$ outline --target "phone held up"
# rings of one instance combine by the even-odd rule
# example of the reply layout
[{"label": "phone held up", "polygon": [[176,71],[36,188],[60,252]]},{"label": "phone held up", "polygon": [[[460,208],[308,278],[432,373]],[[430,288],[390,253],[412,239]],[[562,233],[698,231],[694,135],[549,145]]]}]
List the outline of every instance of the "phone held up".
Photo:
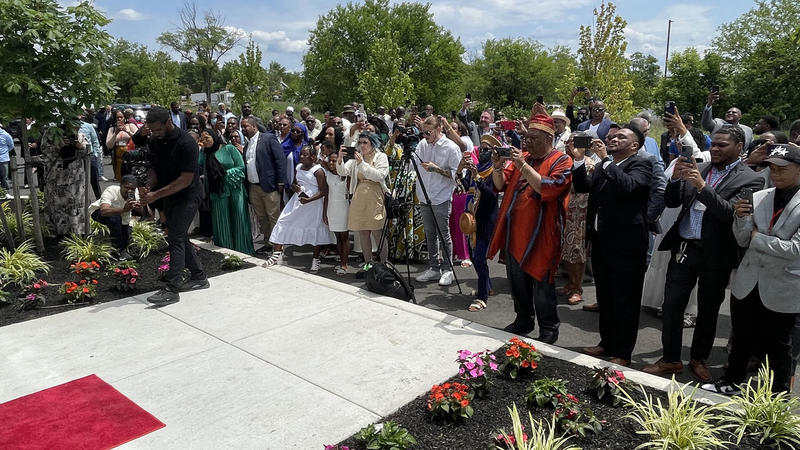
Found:
[{"label": "phone held up", "polygon": [[673,101],[667,101],[665,102],[664,111],[665,115],[668,114],[675,116],[676,112],[676,103]]},{"label": "phone held up", "polygon": [[538,95],[536,99],[536,102],[540,104],[544,104],[544,102],[543,95]]},{"label": "phone held up", "polygon": [[511,148],[509,147],[494,147],[494,150],[499,158],[510,158],[511,156]]},{"label": "phone held up", "polygon": [[499,123],[502,129],[506,131],[510,131],[515,129],[516,125],[516,123],[512,120],[503,120],[499,122]]},{"label": "phone held up", "polygon": [[592,138],[590,135],[581,133],[574,133],[573,136],[573,146],[576,148],[580,148],[587,149],[591,147]]},{"label": "phone held up", "polygon": [[471,95],[468,91],[465,95],[465,98],[469,101],[471,101]]},{"label": "phone held up", "polygon": [[741,194],[741,199],[747,201],[749,205],[753,205],[753,198],[754,190],[751,188],[743,188]]},{"label": "phone held up", "polygon": [[354,159],[354,155],[356,150],[356,148],[352,146],[348,147],[344,147],[345,154],[342,162],[346,162],[352,159]]}]

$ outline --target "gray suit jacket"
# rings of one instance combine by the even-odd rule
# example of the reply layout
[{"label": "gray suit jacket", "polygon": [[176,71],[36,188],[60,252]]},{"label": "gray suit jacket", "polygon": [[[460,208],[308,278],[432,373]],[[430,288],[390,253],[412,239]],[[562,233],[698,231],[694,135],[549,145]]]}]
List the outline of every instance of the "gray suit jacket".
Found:
[{"label": "gray suit jacket", "polygon": [[[757,283],[762,302],[770,310],[781,313],[800,313],[800,298],[797,294],[800,290],[800,191],[791,199],[770,231],[769,227],[773,214],[774,187],[753,193],[754,211],[752,216],[736,217],[733,224],[733,231],[738,244],[748,248],[731,284],[732,296],[741,299],[748,295]],[[751,239],[754,227],[760,232]]]}]

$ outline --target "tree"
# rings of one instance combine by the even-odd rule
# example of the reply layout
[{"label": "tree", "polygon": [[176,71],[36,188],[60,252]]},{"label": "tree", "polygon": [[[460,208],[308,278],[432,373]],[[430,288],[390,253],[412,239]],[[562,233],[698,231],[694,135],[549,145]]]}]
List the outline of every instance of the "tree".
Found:
[{"label": "tree", "polygon": [[640,52],[636,52],[631,55],[629,72],[634,85],[634,90],[632,96],[632,102],[635,107],[652,107],[654,100],[654,88],[658,85],[660,74],[660,69],[657,58],[651,55],[645,55]]},{"label": "tree", "polygon": [[389,4],[389,0],[367,0],[362,4],[339,5],[318,19],[315,29],[310,34],[308,51],[304,57],[303,87],[304,93],[318,109],[332,109],[359,99],[359,77],[370,69],[370,55],[377,54],[373,49],[377,45],[385,45],[385,39],[392,40],[399,50],[399,70],[409,76],[412,85],[405,100],[415,99],[421,103],[429,103],[437,107],[444,105],[452,94],[463,66],[461,59],[464,48],[452,34],[435,23],[429,10],[430,4],[407,3]]},{"label": "tree", "polygon": [[169,55],[164,52],[159,51],[149,56],[146,68],[146,73],[138,83],[137,88],[141,95],[139,98],[150,103],[168,107],[172,101],[177,101],[181,93],[181,88],[178,82],[179,74],[179,64],[173,60]]},{"label": "tree", "polygon": [[358,80],[358,90],[366,107],[373,110],[380,106],[402,104],[405,100],[414,101],[413,94],[413,84],[409,75],[400,70],[400,49],[397,45],[394,38],[383,37],[378,39],[370,48],[370,54],[368,58],[368,68]]},{"label": "tree", "polygon": [[186,2],[180,12],[181,25],[177,31],[163,33],[156,39],[160,44],[168,46],[177,52],[182,58],[198,67],[202,76],[207,101],[210,101],[212,78],[217,69],[219,60],[238,43],[242,36],[238,31],[224,27],[224,19],[221,15],[210,10],[206,11],[202,19],[198,20],[196,7],[194,3]]},{"label": "tree", "polygon": [[579,34],[579,47],[578,51],[581,76],[586,86],[590,86],[594,96],[604,100],[607,111],[618,120],[626,120],[634,114],[632,96],[634,89],[633,83],[628,73],[629,62],[624,55],[627,48],[624,32],[627,22],[619,16],[615,16],[616,8],[613,3],[602,2],[599,10],[593,9],[594,25],[594,33],[592,27],[580,25]]},{"label": "tree", "polygon": [[237,64],[231,66],[232,78],[229,84],[230,90],[235,94],[235,98],[241,103],[249,101],[255,114],[263,116],[266,109],[266,105],[271,99],[271,93],[266,70],[261,66],[262,53],[259,47],[250,39],[246,48],[245,52],[239,55]]},{"label": "tree", "polygon": [[[107,49],[112,37],[101,29],[110,22],[87,1],[71,7],[61,8],[55,0],[20,0],[4,3],[0,13],[0,65],[0,116],[38,118],[38,123],[74,121],[82,112],[81,108],[111,97],[113,93],[111,74],[104,68],[108,66]],[[22,126],[21,144],[30,186],[36,248],[40,252],[44,251],[40,222],[36,180],[31,171],[26,127]],[[21,220],[18,215],[19,231],[23,234]],[[17,213],[21,213],[20,204],[17,200]]]},{"label": "tree", "polygon": [[111,44],[108,52],[114,63],[109,66],[109,70],[112,74],[112,79],[116,89],[116,100],[120,103],[131,103],[133,97],[137,97],[137,86],[147,73],[146,68],[150,66],[150,59],[145,46],[133,43],[123,39],[118,39]]}]

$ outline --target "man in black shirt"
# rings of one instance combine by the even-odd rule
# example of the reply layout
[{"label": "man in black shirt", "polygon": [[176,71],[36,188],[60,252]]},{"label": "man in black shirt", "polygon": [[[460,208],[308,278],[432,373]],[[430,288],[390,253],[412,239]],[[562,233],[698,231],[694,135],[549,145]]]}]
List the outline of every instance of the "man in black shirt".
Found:
[{"label": "man in black shirt", "polygon": [[[161,107],[153,107],[149,112],[146,120],[147,126],[142,128],[139,133],[150,133],[149,145],[152,166],[148,172],[148,181],[140,200],[149,204],[159,200],[167,219],[168,239],[170,256],[170,267],[166,278],[167,286],[148,298],[148,302],[160,306],[178,302],[180,291],[209,288],[209,284],[197,255],[188,237],[188,229],[198,209],[198,206],[204,195],[199,179],[198,148],[197,142],[185,131],[174,126],[167,110]],[[192,278],[184,284],[182,279],[184,268],[189,268]]]}]

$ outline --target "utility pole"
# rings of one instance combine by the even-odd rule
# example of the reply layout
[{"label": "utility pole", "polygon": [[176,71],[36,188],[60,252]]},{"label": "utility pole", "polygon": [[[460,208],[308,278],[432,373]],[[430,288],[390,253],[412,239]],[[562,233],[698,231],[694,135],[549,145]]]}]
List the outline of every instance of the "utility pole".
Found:
[{"label": "utility pole", "polygon": [[667,78],[668,63],[669,55],[670,36],[671,32],[671,23],[674,22],[670,19],[669,21],[668,19],[668,30],[667,37],[666,50],[665,61],[664,74],[664,78]]}]

